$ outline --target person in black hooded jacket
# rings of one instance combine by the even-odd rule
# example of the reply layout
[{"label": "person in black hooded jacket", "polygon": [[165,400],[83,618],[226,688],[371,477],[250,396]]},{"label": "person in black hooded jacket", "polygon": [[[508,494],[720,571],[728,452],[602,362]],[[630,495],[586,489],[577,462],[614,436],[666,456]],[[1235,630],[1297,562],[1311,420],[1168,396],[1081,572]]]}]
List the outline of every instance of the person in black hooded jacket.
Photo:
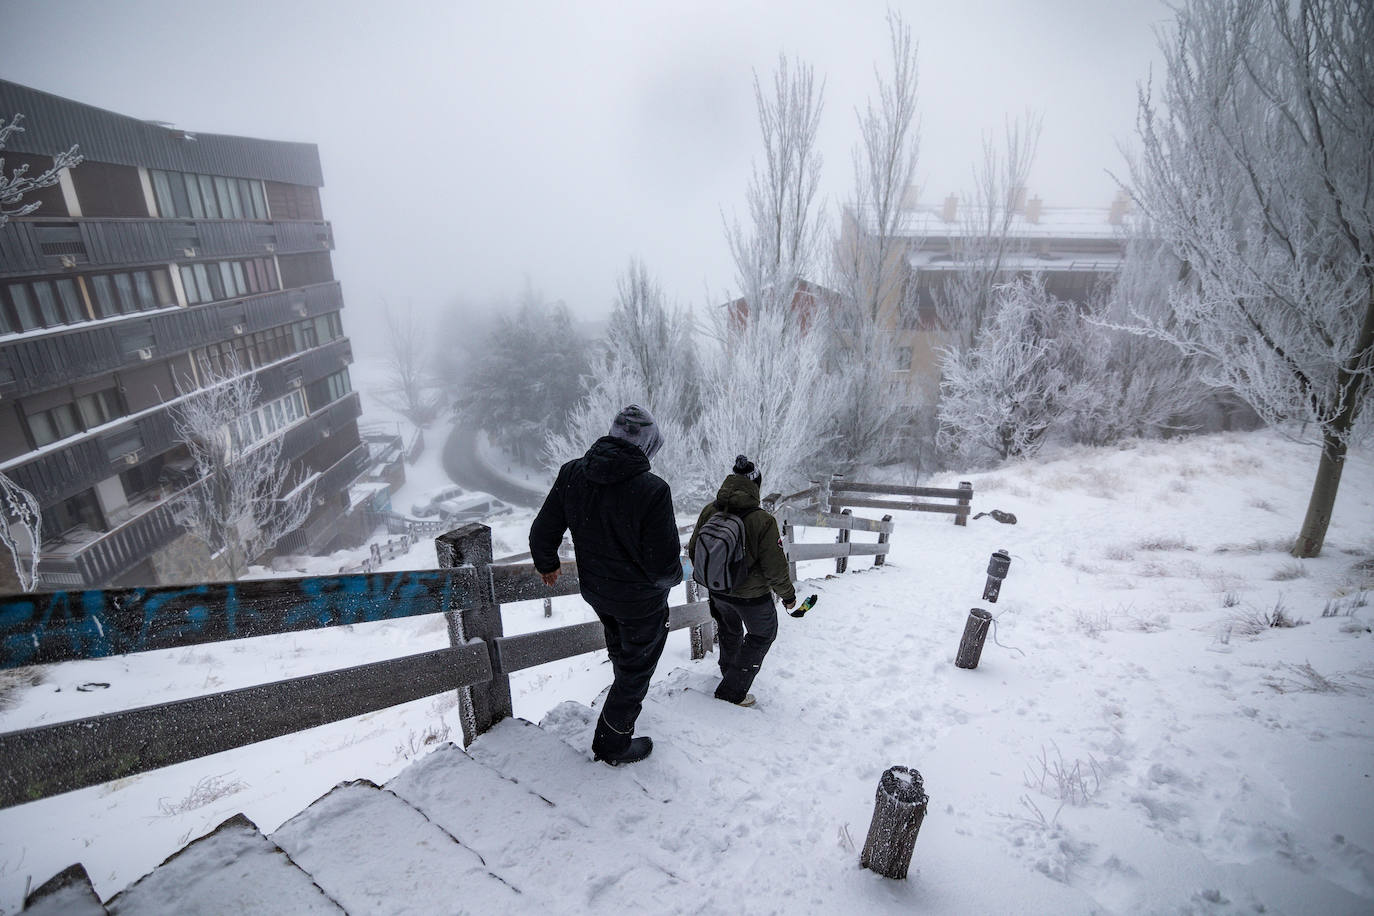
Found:
[{"label": "person in black hooded jacket", "polygon": [[614,677],[597,724],[592,748],[595,759],[614,765],[641,760],[652,752],[652,739],[632,736],[649,684],[667,640],[669,590],[682,580],[679,538],[669,485],[650,471],[650,460],[662,445],[662,436],[647,409],[631,404],[617,415],[608,435],[597,440],[583,457],[564,464],[531,527],[529,541],[533,564],[547,586],[557,581],[560,564],[557,552],[565,531],[571,530],[581,594],[602,621]]}]

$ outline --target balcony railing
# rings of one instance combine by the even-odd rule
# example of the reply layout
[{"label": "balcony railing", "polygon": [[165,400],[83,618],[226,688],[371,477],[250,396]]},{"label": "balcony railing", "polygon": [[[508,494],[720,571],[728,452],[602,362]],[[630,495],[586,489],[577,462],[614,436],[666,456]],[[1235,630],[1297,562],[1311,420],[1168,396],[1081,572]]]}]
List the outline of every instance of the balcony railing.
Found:
[{"label": "balcony railing", "polygon": [[[172,404],[141,413],[125,422],[115,422],[73,439],[69,445],[42,451],[29,461],[21,457],[5,472],[44,505],[50,505],[116,474],[130,466],[171,449],[177,444]],[[257,377],[261,398],[269,400],[287,393],[292,377],[299,377],[304,385],[323,377],[351,360],[351,346],[347,338],[342,338],[308,351],[297,358],[278,362],[259,370]],[[129,441],[138,443],[135,450],[129,450]],[[339,401],[328,408],[336,412]],[[292,455],[304,453],[302,448]]]},{"label": "balcony railing", "polygon": [[332,250],[334,243],[330,222],[324,221],[277,220],[271,221],[235,220],[193,220],[152,218],[106,219],[75,218],[60,220],[34,219],[13,219],[0,236],[0,262],[6,275],[54,272],[92,267],[109,268],[188,260],[192,258],[237,257]]},{"label": "balcony railing", "polygon": [[[129,508],[137,514],[107,532],[76,531],[44,544],[39,571],[41,587],[50,589],[106,584],[175,540],[183,530],[174,517],[178,499],[199,484],[195,483],[184,489],[166,493],[152,500],[134,501]],[[351,393],[287,431],[282,454],[291,461],[298,458],[324,435],[356,418],[361,409],[358,394]],[[320,476],[315,485],[315,493],[326,495],[341,491],[367,468],[367,446],[361,443]],[[322,516],[313,523],[321,533],[337,520],[340,510]]]},{"label": "balcony railing", "polygon": [[0,339],[0,397],[14,398],[99,376],[144,362],[144,342],[135,347],[121,344],[128,328],[138,328],[142,340],[151,340],[151,357],[164,359],[244,333],[252,333],[343,308],[341,290],[337,281],[193,307],[168,309],[146,314],[136,313],[109,320],[71,327],[55,326],[42,336],[17,336],[7,341]]}]

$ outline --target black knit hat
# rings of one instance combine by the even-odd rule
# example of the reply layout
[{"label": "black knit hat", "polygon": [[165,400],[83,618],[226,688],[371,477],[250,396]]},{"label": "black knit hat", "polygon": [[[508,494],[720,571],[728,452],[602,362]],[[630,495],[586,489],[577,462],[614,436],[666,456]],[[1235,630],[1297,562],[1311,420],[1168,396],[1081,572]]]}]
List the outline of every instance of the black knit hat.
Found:
[{"label": "black knit hat", "polygon": [[732,471],[732,473],[743,476],[757,484],[761,484],[761,472],[749,458],[741,454],[736,457]]}]

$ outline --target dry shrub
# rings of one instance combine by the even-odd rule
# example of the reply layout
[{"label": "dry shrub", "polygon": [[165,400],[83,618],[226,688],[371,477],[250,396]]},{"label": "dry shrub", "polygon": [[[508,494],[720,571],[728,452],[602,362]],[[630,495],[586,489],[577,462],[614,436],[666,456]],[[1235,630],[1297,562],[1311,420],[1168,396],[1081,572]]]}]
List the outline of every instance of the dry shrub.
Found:
[{"label": "dry shrub", "polygon": [[1145,551],[1196,551],[1195,547],[1181,537],[1157,535],[1143,539],[1136,544],[1137,549]]},{"label": "dry shrub", "polygon": [[158,808],[163,816],[175,816],[210,804],[221,798],[248,788],[248,784],[238,779],[228,780],[228,773],[217,776],[207,776],[196,783],[185,797],[178,802],[170,803],[164,798],[159,799]]},{"label": "dry shrub", "polygon": [[1275,571],[1270,578],[1275,581],[1289,581],[1307,577],[1308,575],[1308,569],[1300,562],[1296,560],[1284,564],[1281,568]]}]

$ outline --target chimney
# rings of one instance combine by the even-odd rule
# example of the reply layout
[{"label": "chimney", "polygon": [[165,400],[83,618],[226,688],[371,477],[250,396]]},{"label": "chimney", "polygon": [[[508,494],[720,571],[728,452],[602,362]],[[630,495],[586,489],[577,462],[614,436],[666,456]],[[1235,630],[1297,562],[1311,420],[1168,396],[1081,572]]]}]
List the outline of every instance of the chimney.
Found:
[{"label": "chimney", "polygon": [[918,207],[920,190],[918,185],[910,184],[905,187],[901,204],[901,209],[914,210]]},{"label": "chimney", "polygon": [[1124,217],[1129,210],[1130,206],[1130,200],[1127,194],[1123,191],[1119,190],[1116,195],[1111,204],[1108,217],[1108,222],[1113,225],[1118,225],[1122,224]]},{"label": "chimney", "polygon": [[1025,219],[1031,223],[1038,223],[1041,214],[1042,204],[1042,200],[1037,195],[1030,198],[1025,205]]},{"label": "chimney", "polygon": [[1027,191],[1024,185],[1019,185],[1013,189],[1012,202],[1012,208],[1014,212],[1020,212],[1026,207]]},{"label": "chimney", "polygon": [[956,218],[958,206],[958,197],[954,194],[950,194],[945,200],[941,212],[941,221],[948,223],[953,222]]}]

